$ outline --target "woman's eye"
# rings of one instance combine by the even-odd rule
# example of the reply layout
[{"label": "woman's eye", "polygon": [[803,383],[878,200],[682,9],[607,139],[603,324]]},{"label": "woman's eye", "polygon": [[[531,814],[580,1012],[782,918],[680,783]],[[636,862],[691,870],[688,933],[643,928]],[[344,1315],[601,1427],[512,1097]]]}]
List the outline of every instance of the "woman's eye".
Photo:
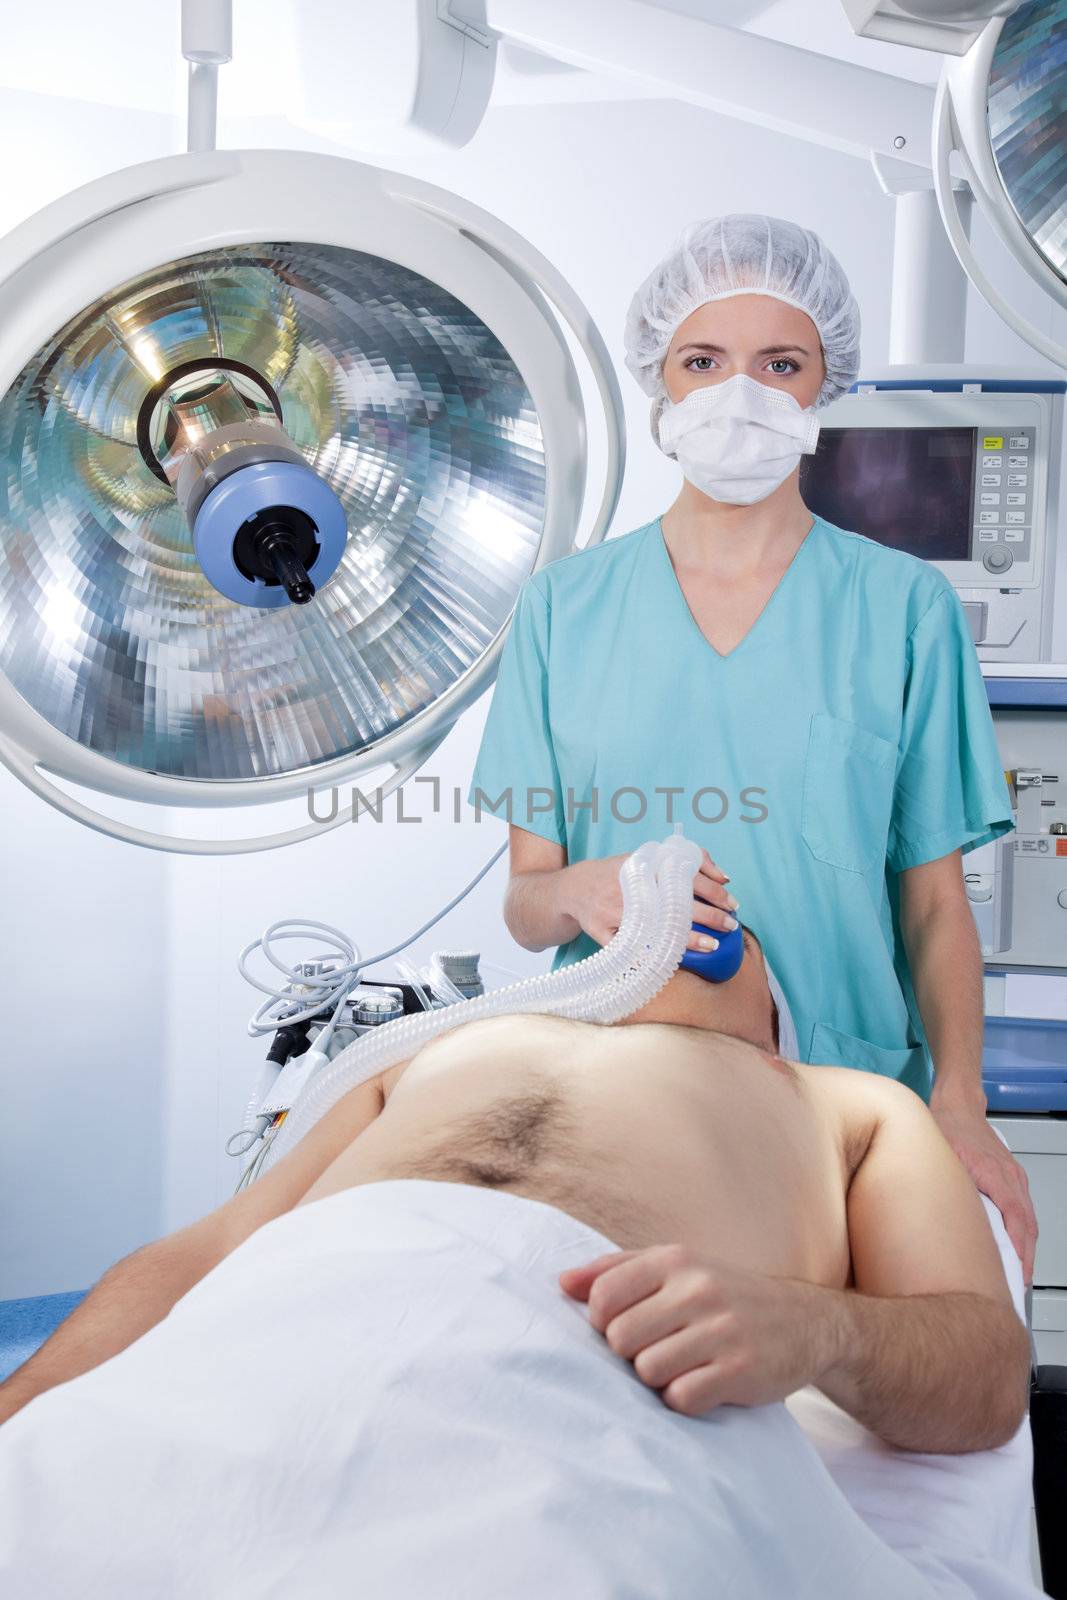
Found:
[{"label": "woman's eye", "polygon": [[[789,358],[776,358],[769,364],[775,376],[786,376],[800,370],[798,364]],[[710,356],[704,355],[691,358],[685,363],[688,369],[700,372],[706,372],[712,370],[713,361]]]}]

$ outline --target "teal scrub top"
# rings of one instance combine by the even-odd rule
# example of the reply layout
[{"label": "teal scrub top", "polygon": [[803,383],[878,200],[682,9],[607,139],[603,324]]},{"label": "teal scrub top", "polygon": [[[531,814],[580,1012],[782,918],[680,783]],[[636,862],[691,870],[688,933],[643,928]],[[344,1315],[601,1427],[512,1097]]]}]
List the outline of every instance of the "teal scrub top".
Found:
[{"label": "teal scrub top", "polygon": [[[518,595],[467,799],[470,804],[564,846],[568,863],[626,852],[672,833],[675,821],[729,874],[742,921],[756,933],[792,1007],[803,1060],[876,1071],[903,1081],[928,1101],[934,1075],[899,927],[899,872],[961,848],[965,853],[1012,830],[1011,806],[980,667],[962,607],[950,583],[930,564],[817,518],[750,632],[724,657],[704,639],[671,565],[660,520],[546,565],[527,579]],[[584,933],[555,951],[554,969],[597,952],[596,942]]]}]

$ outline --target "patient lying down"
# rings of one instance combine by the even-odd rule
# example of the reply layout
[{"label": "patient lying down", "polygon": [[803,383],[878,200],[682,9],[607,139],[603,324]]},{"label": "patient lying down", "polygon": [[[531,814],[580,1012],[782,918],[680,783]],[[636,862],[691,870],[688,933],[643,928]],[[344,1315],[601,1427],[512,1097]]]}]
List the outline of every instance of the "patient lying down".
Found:
[{"label": "patient lying down", "polygon": [[[571,1271],[562,1287],[590,1303],[591,1322],[670,1406],[695,1415],[720,1402],[763,1404],[811,1381],[890,1444],[921,1451],[956,1452],[995,1447],[1015,1433],[1025,1411],[1030,1352],[977,1191],[918,1096],[898,1083],[863,1072],[784,1061],[773,1052],[773,1020],[759,959],[742,963],[746,990],[679,971],[658,997],[624,1024],[608,1028],[547,1016],[502,1016],[463,1026],[435,1039],[413,1058],[352,1094],[347,1128],[322,1129],[317,1177],[295,1202],[300,1206],[354,1185],[390,1179],[435,1179],[504,1190],[552,1204],[604,1234],[626,1252],[659,1251],[644,1259]],[[672,1347],[657,1342],[683,1325],[689,1334]],[[716,1019],[760,1042],[711,1030]],[[699,1361],[702,1322],[713,1363]],[[806,1295],[806,1285],[839,1293]]]},{"label": "patient lying down", "polygon": [[[542,1428],[546,1437],[492,1516],[502,1539],[530,1544],[531,1594],[549,1592],[548,1545],[567,1561],[567,1521],[544,1509],[558,1493],[589,1528],[607,1513],[622,1567],[646,1551],[666,1586],[620,1587],[606,1555],[569,1594],[696,1594],[699,1579],[736,1572],[737,1595],[803,1592],[796,1571],[743,1575],[767,1529],[731,1528],[759,1508],[722,1510],[748,1469],[790,1523],[788,1559],[819,1566],[811,1594],[933,1594],[847,1508],[780,1400],[811,1383],[891,1445],[908,1450],[967,1453],[1009,1440],[1024,1416],[1030,1353],[976,1189],[912,1091],[866,1073],[787,1062],[776,1055],[774,1021],[756,945],[741,984],[711,985],[683,970],[627,1024],[607,1028],[548,1016],[503,1016],[455,1026],[401,1065],[352,1091],[266,1176],[203,1220],[119,1262],[38,1354],[0,1388],[0,1428],[0,1504],[6,1456],[26,1513],[28,1460],[39,1477],[40,1506],[59,1506],[64,1475],[78,1482],[64,1515],[74,1528],[91,1480],[114,1473],[106,1494],[126,1494],[124,1470],[165,1496],[197,1492],[200,1534],[249,1462],[241,1454],[215,1485],[210,1468],[232,1402],[237,1435],[253,1427],[253,1455],[281,1451],[290,1505],[298,1478],[331,1470],[329,1498],[341,1520],[348,1469],[392,1440],[394,1484],[433,1465],[432,1499],[460,1481],[488,1507]],[[719,1506],[688,1555],[656,1553],[657,1523],[632,1529],[633,1509],[668,1482],[677,1507],[709,1471],[697,1506]],[[514,1506],[558,1448],[590,1428],[614,1449],[580,1490],[557,1462],[557,1489]],[[418,1523],[396,1528],[397,1547],[430,1564],[409,1592],[448,1595],[448,1552]],[[30,1594],[32,1565],[54,1560],[55,1529],[41,1510],[41,1547],[11,1557],[4,1594]],[[365,1566],[363,1595],[408,1593],[396,1549]],[[505,1593],[495,1568],[481,1589],[471,1567],[457,1594]],[[640,1495],[622,1467],[640,1437]],[[213,1594],[268,1592],[255,1586],[227,1588],[216,1566]],[[99,1594],[127,1593],[109,1564]],[[181,1448],[193,1436],[199,1453],[183,1478]],[[94,1593],[81,1542],[78,1592]],[[804,1546],[804,1528],[819,1527],[820,1556]],[[196,1385],[180,1397],[185,1364],[197,1367]],[[138,1538],[149,1538],[152,1510],[141,1505]],[[709,1468],[729,1438],[729,1469]],[[170,1467],[145,1465],[157,1445]],[[71,1437],[86,1441],[81,1473]],[[55,1429],[54,1465],[41,1443]],[[358,1470],[357,1503],[372,1492]],[[473,1523],[465,1548],[485,1542]],[[701,1466],[677,1453],[699,1448]]]}]

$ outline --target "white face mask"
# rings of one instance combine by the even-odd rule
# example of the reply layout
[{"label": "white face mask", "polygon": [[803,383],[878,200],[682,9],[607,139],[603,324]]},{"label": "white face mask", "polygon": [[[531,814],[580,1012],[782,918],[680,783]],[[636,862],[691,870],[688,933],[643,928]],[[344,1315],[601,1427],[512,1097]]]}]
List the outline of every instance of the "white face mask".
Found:
[{"label": "white face mask", "polygon": [[668,402],[659,419],[659,447],[677,459],[686,477],[711,498],[729,504],[750,504],[771,494],[796,468],[802,455],[815,451],[821,425],[811,408],[802,408],[793,395],[738,373],[730,380],[693,389],[680,402]]}]

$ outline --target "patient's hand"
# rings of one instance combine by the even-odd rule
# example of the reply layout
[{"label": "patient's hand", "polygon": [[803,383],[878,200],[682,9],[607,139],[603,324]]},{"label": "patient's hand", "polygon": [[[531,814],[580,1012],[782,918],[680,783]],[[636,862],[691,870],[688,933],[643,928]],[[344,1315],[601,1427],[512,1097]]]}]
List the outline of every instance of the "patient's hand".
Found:
[{"label": "patient's hand", "polygon": [[560,1275],[560,1286],[575,1299],[588,1302],[590,1322],[618,1355],[632,1361],[638,1376],[674,1410],[695,1417],[723,1403],[754,1406],[781,1400],[817,1379],[836,1357],[838,1331],[832,1294],[816,1285],[731,1267],[676,1245],[610,1253]]}]

